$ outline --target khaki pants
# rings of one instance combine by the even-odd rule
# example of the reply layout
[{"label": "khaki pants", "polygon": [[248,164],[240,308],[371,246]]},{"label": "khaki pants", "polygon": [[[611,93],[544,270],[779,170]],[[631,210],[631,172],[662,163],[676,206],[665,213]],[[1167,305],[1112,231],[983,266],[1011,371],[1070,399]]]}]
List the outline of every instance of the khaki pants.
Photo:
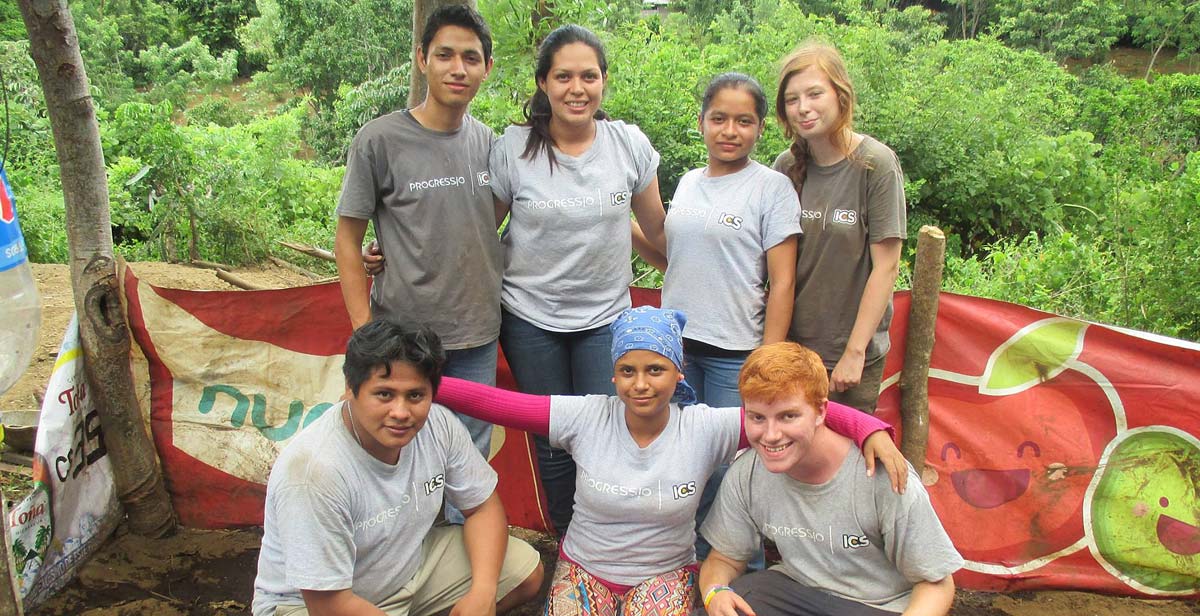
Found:
[{"label": "khaki pants", "polygon": [[[395,594],[385,599],[377,606],[390,616],[427,616],[449,609],[467,593],[471,582],[470,563],[466,552],[461,525],[433,527],[422,544],[422,564],[409,582]],[[508,594],[529,576],[540,562],[540,554],[526,543],[510,536],[499,578],[497,600]],[[274,616],[308,616],[307,608],[302,605],[278,605]]]}]

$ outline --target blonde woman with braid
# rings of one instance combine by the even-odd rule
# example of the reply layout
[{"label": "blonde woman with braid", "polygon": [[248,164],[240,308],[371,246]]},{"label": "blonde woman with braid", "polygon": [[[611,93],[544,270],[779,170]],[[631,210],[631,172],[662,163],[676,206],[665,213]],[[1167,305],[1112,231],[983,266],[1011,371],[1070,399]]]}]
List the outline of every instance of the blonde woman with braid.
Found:
[{"label": "blonde woman with braid", "polygon": [[800,197],[802,233],[797,264],[796,295],[789,337],[818,353],[830,374],[829,399],[871,413],[876,407],[885,356],[890,347],[888,331],[892,315],[892,294],[906,228],[903,176],[896,154],[880,141],[852,130],[856,95],[841,55],[831,46],[808,41],[782,59],[775,115],[792,145],[778,157],[773,168],[790,177]]}]

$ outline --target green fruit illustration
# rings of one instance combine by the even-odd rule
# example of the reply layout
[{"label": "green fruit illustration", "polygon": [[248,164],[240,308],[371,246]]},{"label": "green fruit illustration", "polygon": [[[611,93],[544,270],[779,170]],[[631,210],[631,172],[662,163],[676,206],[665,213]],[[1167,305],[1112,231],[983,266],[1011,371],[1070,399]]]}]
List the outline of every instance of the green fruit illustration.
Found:
[{"label": "green fruit illustration", "polygon": [[1091,530],[1094,537],[1094,553],[1105,568],[1132,586],[1169,593],[1195,592],[1200,585],[1200,441],[1184,432],[1162,425],[1128,431],[1114,440],[1106,451],[1107,462],[1090,498]]}]

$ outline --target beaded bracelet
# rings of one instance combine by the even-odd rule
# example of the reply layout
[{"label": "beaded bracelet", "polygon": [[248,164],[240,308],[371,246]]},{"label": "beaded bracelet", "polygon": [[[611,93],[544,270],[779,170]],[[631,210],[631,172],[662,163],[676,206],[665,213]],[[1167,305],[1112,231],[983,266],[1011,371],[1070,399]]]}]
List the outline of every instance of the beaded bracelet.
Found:
[{"label": "beaded bracelet", "polygon": [[725,585],[715,585],[709,589],[704,598],[703,603],[704,607],[707,609],[711,601],[716,594],[722,591],[732,591],[732,587]]}]

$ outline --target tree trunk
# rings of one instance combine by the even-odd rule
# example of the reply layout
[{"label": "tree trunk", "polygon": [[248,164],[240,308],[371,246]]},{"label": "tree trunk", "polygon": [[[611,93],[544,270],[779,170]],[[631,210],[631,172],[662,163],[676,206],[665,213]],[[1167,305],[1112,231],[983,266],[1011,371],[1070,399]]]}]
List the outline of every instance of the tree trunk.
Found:
[{"label": "tree trunk", "polygon": [[15,563],[10,548],[11,543],[8,517],[9,513],[4,499],[0,498],[0,539],[2,543],[0,547],[0,616],[23,616],[23,610],[21,598],[15,585]]},{"label": "tree trunk", "polygon": [[938,295],[941,285],[945,251],[945,236],[939,228],[926,225],[919,232],[912,288],[903,372],[900,380],[901,398],[902,453],[919,473],[923,473],[929,430],[928,379],[938,305]]},{"label": "tree trunk", "polygon": [[37,67],[52,128],[64,194],[72,283],[88,382],[95,399],[113,468],[118,496],[127,511],[131,530],[140,535],[159,538],[175,531],[174,513],[164,487],[153,447],[145,431],[135,395],[129,360],[131,337],[124,315],[113,250],[106,173],[97,122],[73,22],[66,0],[17,0],[30,38],[30,52]]},{"label": "tree trunk", "polygon": [[472,8],[476,8],[476,0],[414,0],[412,12],[413,19],[412,38],[413,49],[410,67],[410,88],[408,98],[408,106],[412,108],[422,103],[426,95],[426,81],[424,75],[419,71],[417,61],[425,24],[430,14],[442,6],[457,4],[467,5]]},{"label": "tree trunk", "polygon": [[1170,27],[1168,28],[1159,43],[1155,48],[1147,67],[1144,79],[1147,83],[1151,81],[1152,70],[1158,56],[1168,41],[1171,33]]}]

